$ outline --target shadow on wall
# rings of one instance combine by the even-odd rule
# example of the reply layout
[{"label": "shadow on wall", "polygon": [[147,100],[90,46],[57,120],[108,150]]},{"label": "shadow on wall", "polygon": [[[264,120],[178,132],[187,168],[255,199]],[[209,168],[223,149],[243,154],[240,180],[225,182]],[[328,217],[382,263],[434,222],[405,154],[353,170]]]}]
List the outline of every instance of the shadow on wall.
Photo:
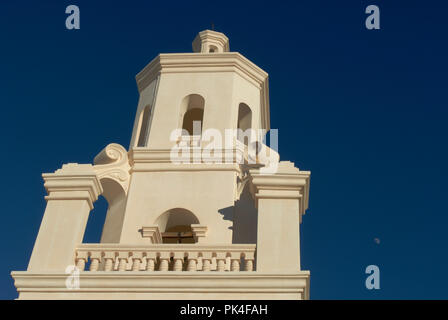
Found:
[{"label": "shadow on wall", "polygon": [[222,215],[223,220],[233,221],[233,226],[228,228],[233,230],[232,243],[237,244],[256,244],[257,240],[257,232],[258,212],[254,205],[254,201],[249,191],[249,187],[247,185],[241,194],[239,199],[235,202],[234,206],[223,208],[217,211]]},{"label": "shadow on wall", "polygon": [[[234,226],[234,214],[235,206],[228,206],[230,207],[223,208],[218,210],[218,211],[222,216],[223,220],[232,221]],[[235,227],[232,226],[228,227],[228,229],[233,230],[234,228]]]}]

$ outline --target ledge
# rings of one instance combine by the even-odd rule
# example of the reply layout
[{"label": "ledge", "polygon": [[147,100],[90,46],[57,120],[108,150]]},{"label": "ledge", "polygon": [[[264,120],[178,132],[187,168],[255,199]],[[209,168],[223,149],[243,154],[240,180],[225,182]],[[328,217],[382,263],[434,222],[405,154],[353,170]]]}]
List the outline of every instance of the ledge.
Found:
[{"label": "ledge", "polygon": [[243,164],[246,150],[241,145],[237,145],[233,148],[227,148],[213,149],[213,152],[217,154],[216,156],[209,155],[210,149],[203,147],[186,147],[184,152],[180,147],[174,152],[177,156],[181,151],[189,154],[186,156],[174,157],[173,153],[173,149],[152,149],[145,147],[133,147],[129,152],[131,165],[146,163],[167,164],[165,163],[178,165],[183,164]]},{"label": "ledge", "polygon": [[301,271],[291,274],[275,274],[251,272],[246,273],[218,272],[153,272],[149,273],[141,272],[80,272],[80,289],[67,289],[65,283],[68,275],[63,273],[42,273],[20,272],[15,271],[11,273],[15,281],[15,285],[19,293],[19,299],[157,299],[231,299],[235,300],[254,299],[309,299],[309,271]]}]

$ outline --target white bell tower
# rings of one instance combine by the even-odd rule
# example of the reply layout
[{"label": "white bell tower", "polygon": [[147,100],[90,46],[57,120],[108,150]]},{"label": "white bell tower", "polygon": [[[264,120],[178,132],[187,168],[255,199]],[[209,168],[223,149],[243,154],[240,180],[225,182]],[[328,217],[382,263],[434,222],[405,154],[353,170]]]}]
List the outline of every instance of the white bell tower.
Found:
[{"label": "white bell tower", "polygon": [[[279,161],[277,153],[263,145],[256,132],[270,130],[269,109],[268,74],[237,52],[231,52],[228,38],[220,32],[206,30],[199,33],[193,41],[193,53],[161,54],[151,61],[136,77],[140,95],[129,150],[111,143],[96,157],[93,164],[67,164],[54,173],[44,174],[48,203],[27,272],[12,272],[20,298],[123,299],[309,299],[309,272],[300,270],[300,256],[299,227],[308,204],[310,172],[301,171],[288,161]],[[100,244],[81,243],[86,223],[94,202],[100,194],[107,199],[109,206]],[[80,288],[67,288],[65,272],[71,265],[79,270]],[[254,143],[265,148],[273,158],[250,152]],[[275,163],[275,172],[264,172],[264,168]]]}]

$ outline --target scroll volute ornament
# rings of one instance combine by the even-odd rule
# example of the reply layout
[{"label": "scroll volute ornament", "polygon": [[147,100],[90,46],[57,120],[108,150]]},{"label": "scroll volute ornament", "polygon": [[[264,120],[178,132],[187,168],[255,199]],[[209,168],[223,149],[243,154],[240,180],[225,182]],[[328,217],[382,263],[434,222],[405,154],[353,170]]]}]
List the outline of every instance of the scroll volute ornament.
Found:
[{"label": "scroll volute ornament", "polygon": [[127,150],[122,146],[115,143],[111,143],[104,148],[94,159],[94,164],[93,168],[97,175],[99,180],[106,178],[112,179],[121,185],[126,194],[128,190],[129,186],[130,178],[130,168],[128,154]]}]

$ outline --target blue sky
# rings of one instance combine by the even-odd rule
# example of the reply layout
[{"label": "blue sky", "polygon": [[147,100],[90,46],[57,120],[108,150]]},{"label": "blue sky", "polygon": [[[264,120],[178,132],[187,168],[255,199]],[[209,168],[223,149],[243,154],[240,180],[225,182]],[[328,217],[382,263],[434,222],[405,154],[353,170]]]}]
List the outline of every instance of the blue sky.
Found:
[{"label": "blue sky", "polygon": [[[448,5],[440,1],[232,1],[219,2],[213,1],[21,1],[3,0],[0,5],[0,90],[2,153],[2,219],[0,237],[0,299],[11,299],[17,297],[9,271],[25,270],[45,207],[42,172],[52,172],[68,162],[90,163],[98,152],[111,141],[128,147],[138,98],[134,76],[159,53],[191,52],[191,42],[197,33],[213,25],[229,37],[231,50],[240,52],[270,74],[271,128],[279,128],[279,150],[282,160],[292,160],[302,169],[312,171],[310,207],[302,223],[302,268],[311,270],[311,298],[319,299],[447,299],[447,184],[447,86],[448,56],[446,15]],[[105,200],[100,200],[91,216],[84,239],[89,242],[98,241],[105,210]],[[65,28],[65,7],[71,4],[77,4],[81,11],[81,30],[70,31]],[[371,264],[379,265],[381,272],[381,289],[369,291],[364,286],[366,267]],[[381,14],[381,30],[367,30],[364,25],[366,6],[378,4]]]}]

